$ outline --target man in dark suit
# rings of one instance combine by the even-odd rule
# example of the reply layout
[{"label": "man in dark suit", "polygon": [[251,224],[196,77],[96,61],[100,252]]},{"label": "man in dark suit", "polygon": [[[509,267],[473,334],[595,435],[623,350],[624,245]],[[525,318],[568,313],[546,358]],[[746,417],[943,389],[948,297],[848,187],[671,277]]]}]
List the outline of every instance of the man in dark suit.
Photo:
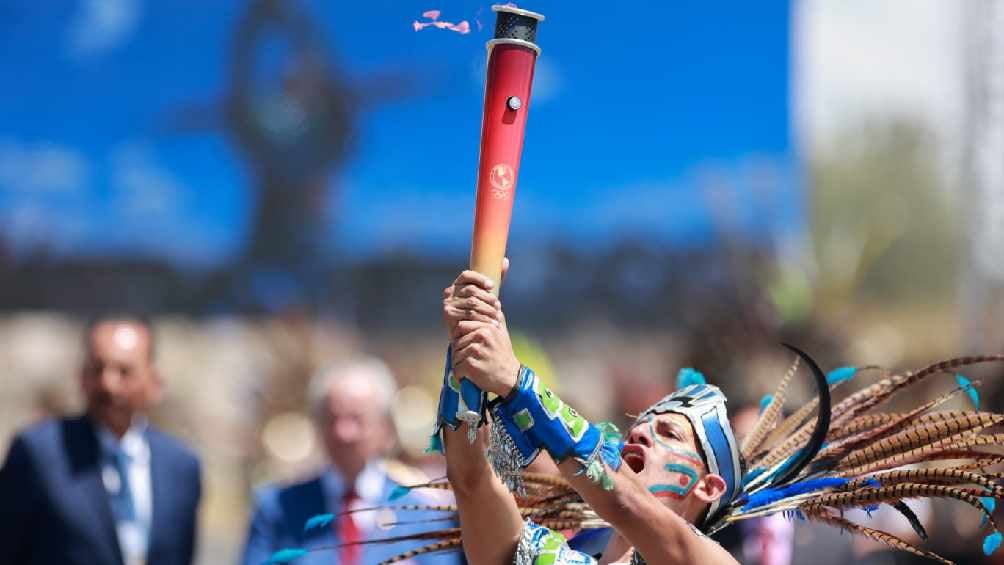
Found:
[{"label": "man in dark suit", "polygon": [[89,326],[86,335],[86,356],[79,376],[87,407],[86,414],[73,418],[44,421],[15,436],[0,473],[0,563],[10,565],[191,565],[194,556],[197,509],[201,494],[200,466],[196,457],[179,442],[152,428],[143,415],[161,396],[162,381],[154,368],[152,330],[146,321],[126,316],[101,319]]},{"label": "man in dark suit", "polygon": [[[388,368],[378,359],[359,359],[323,370],[312,380],[309,392],[312,415],[331,464],[318,475],[294,484],[267,486],[258,492],[242,560],[243,565],[261,565],[275,552],[284,548],[331,548],[341,543],[401,536],[425,531],[430,528],[429,520],[444,519],[448,514],[429,512],[394,513],[390,505],[442,502],[419,498],[416,492],[399,498],[391,496],[397,486],[424,482],[425,478],[418,472],[386,458],[394,443],[394,430],[390,415],[391,400],[396,391],[396,384]],[[296,561],[296,565],[366,565],[380,562],[402,552],[420,547],[421,542],[357,545],[311,553]],[[425,555],[403,562],[427,565],[458,565],[463,557],[457,552]],[[305,529],[305,524],[311,517],[329,513],[337,515],[346,509],[372,508],[382,506],[384,510],[337,516],[328,526]],[[389,522],[410,522],[389,528]],[[445,522],[433,527],[450,527]]]}]

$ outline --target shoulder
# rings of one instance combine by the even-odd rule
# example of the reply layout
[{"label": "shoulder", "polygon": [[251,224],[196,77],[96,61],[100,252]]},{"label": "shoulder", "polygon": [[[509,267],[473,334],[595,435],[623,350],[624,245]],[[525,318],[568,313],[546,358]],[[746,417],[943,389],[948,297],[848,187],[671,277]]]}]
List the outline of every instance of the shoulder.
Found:
[{"label": "shoulder", "polygon": [[382,467],[387,476],[388,480],[398,485],[414,485],[426,483],[429,479],[426,473],[420,469],[408,465],[398,460],[389,459],[382,462]]},{"label": "shoulder", "polygon": [[86,425],[82,418],[68,418],[60,419],[50,418],[34,424],[20,431],[12,440],[10,450],[11,456],[51,457],[67,440],[72,441],[75,436],[87,430]]},{"label": "shoulder", "polygon": [[189,466],[199,467],[199,458],[196,454],[193,449],[180,440],[152,426],[147,429],[146,436],[151,450],[158,452],[158,454]]},{"label": "shoulder", "polygon": [[15,435],[13,443],[21,444],[29,448],[38,447],[50,444],[55,444],[62,434],[61,429],[63,426],[72,422],[72,420],[47,419],[25,428]]},{"label": "shoulder", "polygon": [[275,508],[292,504],[296,506],[299,501],[316,501],[323,497],[323,491],[321,483],[321,477],[317,475],[300,481],[285,483],[270,483],[255,489],[255,497],[256,505],[260,508]]}]

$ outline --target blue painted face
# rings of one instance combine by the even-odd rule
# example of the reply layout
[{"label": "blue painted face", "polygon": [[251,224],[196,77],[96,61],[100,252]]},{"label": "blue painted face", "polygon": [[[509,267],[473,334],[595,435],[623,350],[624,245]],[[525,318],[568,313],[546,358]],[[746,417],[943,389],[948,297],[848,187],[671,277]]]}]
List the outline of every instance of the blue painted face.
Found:
[{"label": "blue painted face", "polygon": [[[645,453],[643,476],[649,484],[648,488],[656,497],[683,500],[692,492],[705,469],[703,459],[696,449],[695,439],[690,425],[686,417],[678,414],[648,415],[634,427],[628,437],[630,443],[648,445],[649,449]],[[631,466],[631,454],[626,459]]]},{"label": "blue painted face", "polygon": [[647,422],[652,416],[674,414],[683,417],[690,423],[689,429],[692,433],[693,451],[700,451],[706,472],[720,476],[725,483],[725,492],[710,504],[708,516],[712,516],[725,504],[729,503],[735,496],[742,479],[738,446],[731,429],[726,408],[726,398],[716,386],[700,383],[695,383],[684,387],[665,397],[647,410],[638,418],[637,423]]}]

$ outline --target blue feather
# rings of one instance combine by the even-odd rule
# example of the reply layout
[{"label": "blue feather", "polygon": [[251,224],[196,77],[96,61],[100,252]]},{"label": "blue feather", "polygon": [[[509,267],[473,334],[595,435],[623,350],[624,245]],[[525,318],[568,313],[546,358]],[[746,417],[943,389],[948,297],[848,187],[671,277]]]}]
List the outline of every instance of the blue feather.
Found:
[{"label": "blue feather", "polygon": [[604,440],[600,449],[600,457],[608,467],[614,471],[619,470],[622,462],[621,454],[624,444],[620,439]]},{"label": "blue feather", "polygon": [[748,472],[743,479],[742,486],[744,487],[766,471],[766,467],[756,467]]},{"label": "blue feather", "polygon": [[329,513],[325,514],[315,515],[307,520],[304,527],[304,531],[307,531],[316,528],[324,527],[330,524],[334,519],[334,515]]},{"label": "blue feather", "polygon": [[700,384],[706,384],[706,379],[702,373],[692,368],[683,368],[679,370],[677,377],[677,390],[684,388],[691,385]]},{"label": "blue feather", "polygon": [[978,392],[969,379],[962,375],[957,373],[955,376],[956,381],[960,386],[969,396],[976,410],[979,410],[980,404],[980,397]]},{"label": "blue feather", "polygon": [[402,485],[398,485],[393,488],[390,493],[388,497],[388,501],[395,501],[408,495],[411,491],[413,487]]},{"label": "blue feather", "polygon": [[829,488],[844,487],[850,479],[828,477],[824,478],[810,479],[790,484],[784,487],[764,489],[749,496],[746,502],[742,507],[742,511],[747,511],[798,495]]},{"label": "blue feather", "polygon": [[996,532],[984,538],[983,548],[984,554],[988,556],[993,554],[999,547],[1002,541],[1002,535],[1000,532]]},{"label": "blue feather", "polygon": [[881,487],[881,483],[876,479],[872,477],[868,477],[864,482],[865,485],[876,489]]},{"label": "blue feather", "polygon": [[767,408],[773,400],[773,395],[769,394],[764,395],[760,401],[759,408],[761,415]]},{"label": "blue feather", "polygon": [[986,510],[986,514],[982,517],[981,526],[986,524],[988,520],[988,515],[992,515],[994,513],[996,506],[996,501],[994,497],[990,496],[985,496],[980,498],[982,504]]},{"label": "blue feather", "polygon": [[283,549],[273,554],[263,565],[269,565],[284,564],[304,556],[309,552],[303,549]]},{"label": "blue feather", "polygon": [[839,383],[850,380],[856,375],[857,369],[856,367],[840,367],[829,372],[826,376],[827,383],[831,386],[833,386]]},{"label": "blue feather", "polygon": [[428,447],[425,449],[425,453],[430,454],[432,453],[445,454],[444,450],[441,436],[439,430],[438,430],[432,434]]},{"label": "blue feather", "polygon": [[779,476],[780,476],[798,459],[802,452],[802,448],[797,450],[790,456],[769,475],[766,481],[767,485],[771,483]]}]

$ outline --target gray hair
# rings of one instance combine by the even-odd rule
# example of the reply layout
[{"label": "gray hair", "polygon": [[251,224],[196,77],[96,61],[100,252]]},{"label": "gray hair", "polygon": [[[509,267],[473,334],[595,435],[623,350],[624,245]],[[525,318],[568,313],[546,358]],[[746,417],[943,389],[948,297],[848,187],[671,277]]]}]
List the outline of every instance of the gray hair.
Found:
[{"label": "gray hair", "polygon": [[389,416],[393,398],[398,389],[396,381],[392,373],[386,364],[378,358],[372,357],[360,357],[337,363],[327,366],[312,377],[308,389],[308,400],[310,412],[315,421],[320,421],[327,409],[327,403],[329,395],[335,386],[353,379],[363,380],[371,384],[375,389],[377,402],[381,403],[378,408]]}]

